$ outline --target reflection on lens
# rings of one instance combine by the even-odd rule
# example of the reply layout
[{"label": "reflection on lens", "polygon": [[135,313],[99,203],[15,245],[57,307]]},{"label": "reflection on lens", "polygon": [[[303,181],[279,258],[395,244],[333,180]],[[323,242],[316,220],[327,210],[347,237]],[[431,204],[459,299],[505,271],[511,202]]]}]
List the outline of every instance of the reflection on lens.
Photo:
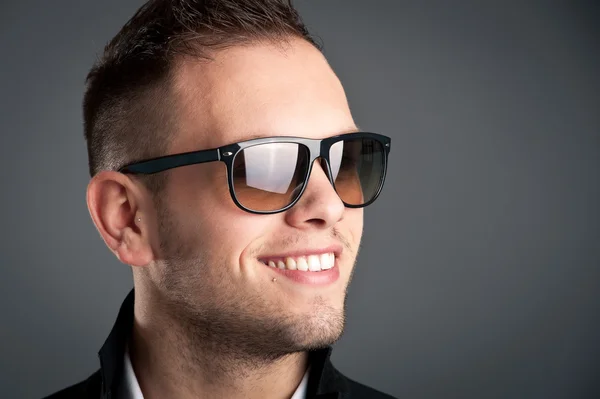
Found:
[{"label": "reflection on lens", "polygon": [[330,150],[330,165],[336,189],[342,201],[349,205],[362,205],[372,200],[377,194],[381,186],[384,170],[384,150],[382,145],[379,141],[361,138],[341,141],[333,144]]},{"label": "reflection on lens", "polygon": [[237,201],[245,208],[256,211],[274,211],[285,207],[295,200],[299,194],[308,169],[308,159],[309,153],[307,147],[294,143],[267,143],[253,146],[244,149],[237,154],[233,163],[233,187]]}]

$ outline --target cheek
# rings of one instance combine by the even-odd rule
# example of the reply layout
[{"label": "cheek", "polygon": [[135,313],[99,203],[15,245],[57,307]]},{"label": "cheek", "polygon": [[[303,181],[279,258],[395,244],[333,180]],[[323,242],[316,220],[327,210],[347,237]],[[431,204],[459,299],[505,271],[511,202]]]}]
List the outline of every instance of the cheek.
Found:
[{"label": "cheek", "polygon": [[219,203],[210,206],[205,205],[196,212],[196,219],[183,217],[182,222],[186,226],[184,230],[188,236],[187,245],[194,246],[195,253],[204,258],[209,265],[219,265],[224,273],[237,273],[242,265],[241,261],[250,248],[264,236],[268,234],[269,225],[265,219],[242,211],[233,204],[231,205]]},{"label": "cheek", "polygon": [[210,252],[205,255],[210,258],[214,256],[239,257],[240,253],[251,243],[263,235],[269,227],[270,218],[262,216],[258,217],[242,210],[236,206],[230,196],[227,182],[225,165],[221,163],[215,163],[204,165],[194,165],[188,168],[181,168],[181,173],[174,174],[171,184],[172,189],[169,198],[169,207],[175,212],[180,232],[190,238],[185,241],[201,242],[203,247]]},{"label": "cheek", "polygon": [[354,209],[346,208],[346,214],[343,221],[345,227],[349,233],[349,238],[354,245],[356,252],[361,241],[363,229],[363,218],[364,212],[363,208]]},{"label": "cheek", "polygon": [[201,226],[203,230],[218,231],[228,228],[242,212],[233,202],[229,193],[225,165],[219,162],[202,164],[181,168],[174,173],[170,182],[171,192],[169,199],[169,206],[176,211],[182,219],[182,223],[186,225]]}]

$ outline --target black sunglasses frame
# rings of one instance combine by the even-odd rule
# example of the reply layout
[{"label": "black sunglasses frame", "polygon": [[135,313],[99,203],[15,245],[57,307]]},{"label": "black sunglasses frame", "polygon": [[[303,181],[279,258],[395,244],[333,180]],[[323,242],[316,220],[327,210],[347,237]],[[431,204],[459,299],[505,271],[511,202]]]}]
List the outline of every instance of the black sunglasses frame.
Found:
[{"label": "black sunglasses frame", "polygon": [[[347,208],[360,208],[368,206],[377,199],[383,188],[387,170],[388,158],[391,146],[391,139],[385,135],[367,132],[354,132],[321,139],[313,139],[298,137],[291,137],[279,136],[253,139],[216,148],[163,156],[129,164],[122,167],[118,171],[125,174],[153,174],[174,168],[196,164],[219,161],[224,162],[227,168],[227,177],[230,194],[235,204],[242,210],[255,214],[273,214],[283,212],[289,209],[297,203],[303,194],[311,174],[314,161],[318,158],[322,158],[327,166],[326,174],[332,186],[337,193],[330,166],[329,155],[331,146],[339,141],[361,139],[370,139],[381,143],[383,151],[383,169],[377,191],[371,200],[361,205],[348,204],[337,194]],[[233,178],[233,165],[236,157],[241,150],[254,146],[268,143],[293,143],[305,146],[309,151],[309,163],[300,193],[291,203],[280,209],[268,211],[259,211],[248,208],[239,202],[235,194]]]}]

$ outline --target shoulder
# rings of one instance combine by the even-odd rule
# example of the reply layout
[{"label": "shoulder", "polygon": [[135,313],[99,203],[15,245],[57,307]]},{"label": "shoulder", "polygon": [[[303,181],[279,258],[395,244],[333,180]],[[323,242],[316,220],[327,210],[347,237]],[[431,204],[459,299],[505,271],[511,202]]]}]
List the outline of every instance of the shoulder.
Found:
[{"label": "shoulder", "polygon": [[330,363],[328,368],[328,372],[324,373],[324,378],[322,382],[322,392],[327,392],[336,391],[341,392],[344,399],[398,399],[392,396],[356,381],[348,377]]},{"label": "shoulder", "polygon": [[100,398],[101,390],[101,379],[100,370],[98,370],[88,378],[85,380],[54,393],[44,398],[45,399],[69,399],[73,398],[84,399],[95,399]]},{"label": "shoulder", "polygon": [[394,397],[389,395],[370,387],[353,380],[347,377],[345,377],[348,385],[350,394],[349,398],[352,399],[356,398],[357,399],[363,398],[374,399],[397,399]]}]

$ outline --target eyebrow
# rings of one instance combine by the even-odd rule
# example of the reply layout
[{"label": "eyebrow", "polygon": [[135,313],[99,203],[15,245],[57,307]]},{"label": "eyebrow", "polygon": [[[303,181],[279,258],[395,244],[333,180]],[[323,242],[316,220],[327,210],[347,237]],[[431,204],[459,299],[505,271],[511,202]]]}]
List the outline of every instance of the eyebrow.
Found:
[{"label": "eyebrow", "polygon": [[[256,139],[270,137],[278,137],[277,135],[256,133],[254,133],[249,135],[237,138],[235,142],[241,142]],[[355,125],[355,126],[345,128],[327,137],[337,136],[338,135],[350,133],[354,133],[362,131],[359,126]],[[299,136],[302,137],[304,136]]]}]

